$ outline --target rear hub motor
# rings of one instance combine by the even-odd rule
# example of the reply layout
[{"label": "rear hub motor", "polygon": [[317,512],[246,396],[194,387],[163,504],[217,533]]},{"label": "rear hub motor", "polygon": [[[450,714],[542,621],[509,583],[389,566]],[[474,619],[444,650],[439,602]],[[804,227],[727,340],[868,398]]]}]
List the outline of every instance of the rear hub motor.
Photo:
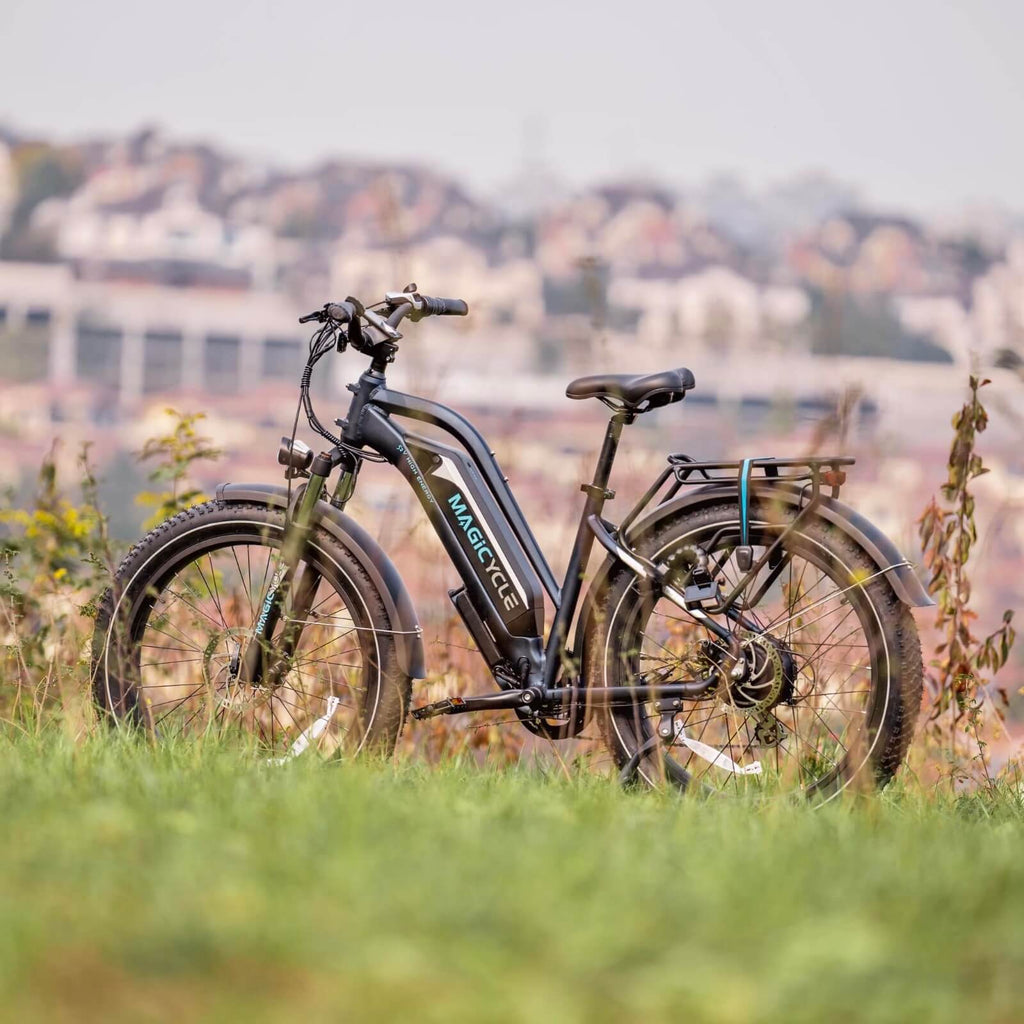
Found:
[{"label": "rear hub motor", "polygon": [[793,697],[796,672],[795,662],[791,653],[771,637],[744,631],[738,635],[741,655],[727,674],[726,699],[736,707],[756,715],[762,715],[780,703],[788,702]]}]

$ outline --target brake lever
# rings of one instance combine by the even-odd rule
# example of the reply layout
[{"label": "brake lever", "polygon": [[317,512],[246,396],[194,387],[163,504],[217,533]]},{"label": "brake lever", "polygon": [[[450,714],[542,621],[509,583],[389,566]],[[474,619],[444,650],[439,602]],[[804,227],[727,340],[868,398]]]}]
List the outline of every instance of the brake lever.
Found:
[{"label": "brake lever", "polygon": [[385,292],[385,301],[393,310],[401,305],[406,304],[410,305],[413,311],[420,311],[423,307],[423,301],[421,296],[415,289],[415,285],[408,286],[403,292]]},{"label": "brake lever", "polygon": [[363,316],[369,324],[382,332],[385,336],[391,340],[397,340],[402,337],[401,333],[376,313],[370,310],[365,310]]}]

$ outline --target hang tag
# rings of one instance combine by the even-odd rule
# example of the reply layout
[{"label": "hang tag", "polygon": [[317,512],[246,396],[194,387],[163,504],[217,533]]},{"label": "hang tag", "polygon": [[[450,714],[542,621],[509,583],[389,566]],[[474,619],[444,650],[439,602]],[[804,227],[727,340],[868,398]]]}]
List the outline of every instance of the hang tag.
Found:
[{"label": "hang tag", "polygon": [[340,698],[332,695],[328,698],[325,713],[317,719],[298,736],[287,753],[282,758],[268,759],[267,764],[279,766],[299,756],[325,732],[340,704]]},{"label": "hang tag", "polygon": [[681,724],[677,729],[675,740],[687,747],[695,754],[714,766],[739,775],[761,775],[762,767],[760,761],[755,761],[748,765],[741,766],[723,752],[706,743],[686,736],[684,728]]}]

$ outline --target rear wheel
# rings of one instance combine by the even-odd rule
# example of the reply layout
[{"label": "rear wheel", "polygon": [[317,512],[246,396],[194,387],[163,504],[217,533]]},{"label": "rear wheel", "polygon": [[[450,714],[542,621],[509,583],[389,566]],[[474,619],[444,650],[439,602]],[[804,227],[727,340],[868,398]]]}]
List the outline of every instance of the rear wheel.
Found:
[{"label": "rear wheel", "polygon": [[[874,564],[842,534],[815,519],[788,536],[781,551],[742,588],[743,622],[720,615],[709,620],[728,631],[728,638],[697,622],[666,598],[643,591],[634,575],[624,569],[611,575],[600,608],[588,631],[584,669],[587,686],[630,686],[714,677],[713,687],[698,699],[683,699],[668,741],[656,735],[664,708],[642,699],[598,711],[606,743],[620,766],[634,764],[641,781],[707,793],[802,793],[828,799],[856,778],[883,785],[891,778],[906,753],[920,705],[922,688],[921,650],[913,619]],[[735,504],[729,503],[666,522],[637,547],[652,560],[682,567],[681,549],[691,544],[707,551],[711,573],[726,594],[741,580],[735,554],[740,529]],[[754,508],[750,536],[755,563],[792,520],[772,518]]]},{"label": "rear wheel", "polygon": [[[178,741],[213,735],[275,757],[312,742],[325,752],[393,749],[408,708],[411,680],[399,670],[390,620],[379,594],[354,558],[322,530],[313,530],[295,577],[315,587],[300,621],[290,602],[286,603],[263,654],[264,670],[258,682],[247,682],[243,668],[285,567],[280,552],[286,522],[282,511],[215,501],[184,511],[156,528],[128,554],[103,602],[94,639],[93,681],[96,704],[117,724],[133,723],[160,738]],[[288,630],[300,634],[289,657],[281,657]]]}]

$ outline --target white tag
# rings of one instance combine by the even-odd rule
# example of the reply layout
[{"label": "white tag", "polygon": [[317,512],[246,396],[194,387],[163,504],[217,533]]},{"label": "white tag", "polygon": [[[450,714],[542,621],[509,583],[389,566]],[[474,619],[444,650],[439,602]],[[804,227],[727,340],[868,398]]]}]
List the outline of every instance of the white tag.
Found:
[{"label": "white tag", "polygon": [[746,766],[741,766],[723,752],[716,749],[710,745],[686,736],[684,727],[680,724],[677,728],[676,740],[682,743],[694,753],[714,766],[738,775],[758,775],[762,773],[762,767],[760,761],[755,761]]},{"label": "white tag", "polygon": [[305,752],[309,745],[320,737],[327,728],[337,709],[340,705],[340,698],[332,695],[327,700],[327,705],[325,713],[317,719],[298,736],[287,753],[282,758],[268,759],[267,763],[273,765],[281,765]]}]

